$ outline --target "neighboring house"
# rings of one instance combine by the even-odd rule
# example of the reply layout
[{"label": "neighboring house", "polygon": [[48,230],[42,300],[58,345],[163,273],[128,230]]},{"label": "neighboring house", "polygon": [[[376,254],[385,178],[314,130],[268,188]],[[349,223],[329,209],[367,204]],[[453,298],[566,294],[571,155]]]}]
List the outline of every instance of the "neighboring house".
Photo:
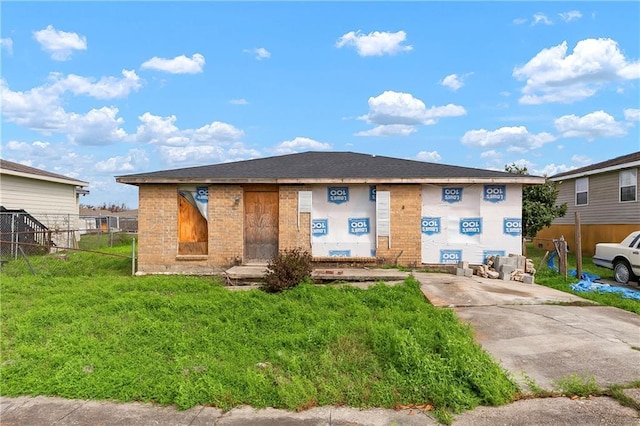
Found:
[{"label": "neighboring house", "polygon": [[540,231],[533,240],[535,246],[552,250],[551,240],[563,236],[568,242],[570,248],[574,248],[575,234],[575,213],[579,212],[581,227],[581,245],[583,255],[593,255],[595,251],[595,244],[602,242],[620,242],[631,232],[640,229],[640,203],[638,189],[640,174],[640,151],[619,157],[552,176],[548,180],[557,183],[559,192],[556,204],[566,203],[568,208],[565,216],[554,220],[551,226]]},{"label": "neighboring house", "polygon": [[137,232],[137,210],[129,210],[114,212],[104,209],[84,208],[80,208],[80,218],[79,225],[81,234],[94,233],[121,232],[128,232],[133,233]]},{"label": "neighboring house", "polygon": [[545,178],[348,152],[308,152],[302,153],[206,166],[129,175],[116,177],[117,182],[139,186],[139,230],[138,265],[140,273],[215,273],[234,264],[265,264],[278,250],[297,248],[308,250],[316,261],[410,265],[456,263],[459,259],[479,264],[490,254],[521,253],[521,209],[523,184],[542,184]]},{"label": "neighboring house", "polygon": [[69,177],[4,160],[0,160],[0,209],[3,256],[6,249],[6,242],[15,241],[24,242],[25,248],[35,244],[46,246],[52,243],[59,247],[74,247],[80,236],[78,230],[79,195],[89,193],[85,188],[89,183]]}]

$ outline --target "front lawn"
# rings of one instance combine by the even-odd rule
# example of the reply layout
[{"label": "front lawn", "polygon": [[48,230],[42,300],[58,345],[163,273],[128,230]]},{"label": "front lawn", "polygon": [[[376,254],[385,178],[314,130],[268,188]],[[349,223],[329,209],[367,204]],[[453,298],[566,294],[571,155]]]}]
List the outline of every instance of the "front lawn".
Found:
[{"label": "front lawn", "polygon": [[[433,404],[441,421],[450,419],[449,414],[481,405],[496,405],[511,402],[518,389],[501,367],[474,342],[469,326],[460,324],[451,310],[433,308],[424,298],[416,281],[410,278],[402,285],[391,287],[381,284],[367,290],[350,287],[303,285],[280,294],[268,294],[259,290],[229,291],[212,278],[165,276],[131,277],[113,274],[98,275],[94,267],[89,275],[40,275],[0,276],[2,329],[0,369],[3,395],[54,395],[69,398],[126,401],[143,401],[174,405],[184,409],[200,404],[226,409],[243,404],[299,410],[321,405],[344,405],[360,407]],[[118,271],[124,272],[127,265],[118,258],[113,259]],[[76,253],[69,262],[84,255]]]}]

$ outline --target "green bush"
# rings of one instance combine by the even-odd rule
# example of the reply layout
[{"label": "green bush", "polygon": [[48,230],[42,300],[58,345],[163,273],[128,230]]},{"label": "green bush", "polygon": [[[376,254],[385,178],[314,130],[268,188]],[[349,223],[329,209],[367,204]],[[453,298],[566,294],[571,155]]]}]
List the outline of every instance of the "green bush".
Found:
[{"label": "green bush", "polygon": [[270,293],[276,293],[296,286],[305,280],[310,278],[312,269],[311,264],[311,256],[309,252],[301,249],[296,248],[294,249],[288,249],[278,253],[270,260],[267,266],[267,272],[264,277],[263,290]]}]

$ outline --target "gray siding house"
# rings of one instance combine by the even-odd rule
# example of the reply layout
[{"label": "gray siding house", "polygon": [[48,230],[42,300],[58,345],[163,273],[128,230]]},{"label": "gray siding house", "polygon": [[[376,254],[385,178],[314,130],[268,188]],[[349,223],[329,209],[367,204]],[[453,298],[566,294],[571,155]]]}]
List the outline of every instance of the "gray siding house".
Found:
[{"label": "gray siding house", "polygon": [[640,203],[638,190],[640,175],[640,151],[633,153],[552,176],[548,180],[558,183],[559,194],[557,204],[567,203],[567,213],[564,217],[555,219],[552,226],[539,232],[534,239],[534,245],[548,249],[552,249],[551,240],[563,236],[572,247],[575,237],[575,213],[580,212],[582,244],[583,255],[593,255],[596,242],[619,242],[631,232],[640,229]]}]

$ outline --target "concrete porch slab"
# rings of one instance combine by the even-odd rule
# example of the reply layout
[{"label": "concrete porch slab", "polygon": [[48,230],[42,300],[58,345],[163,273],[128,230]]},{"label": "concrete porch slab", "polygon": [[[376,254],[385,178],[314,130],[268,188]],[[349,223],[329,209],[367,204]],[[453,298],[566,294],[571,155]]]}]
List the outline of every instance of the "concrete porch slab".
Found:
[{"label": "concrete porch slab", "polygon": [[[323,281],[394,281],[403,280],[409,276],[409,272],[405,272],[394,269],[368,268],[315,268],[312,273],[312,278]],[[234,281],[258,281],[263,277],[267,270],[266,265],[242,265],[240,266],[235,266],[225,271],[227,277]]]}]

